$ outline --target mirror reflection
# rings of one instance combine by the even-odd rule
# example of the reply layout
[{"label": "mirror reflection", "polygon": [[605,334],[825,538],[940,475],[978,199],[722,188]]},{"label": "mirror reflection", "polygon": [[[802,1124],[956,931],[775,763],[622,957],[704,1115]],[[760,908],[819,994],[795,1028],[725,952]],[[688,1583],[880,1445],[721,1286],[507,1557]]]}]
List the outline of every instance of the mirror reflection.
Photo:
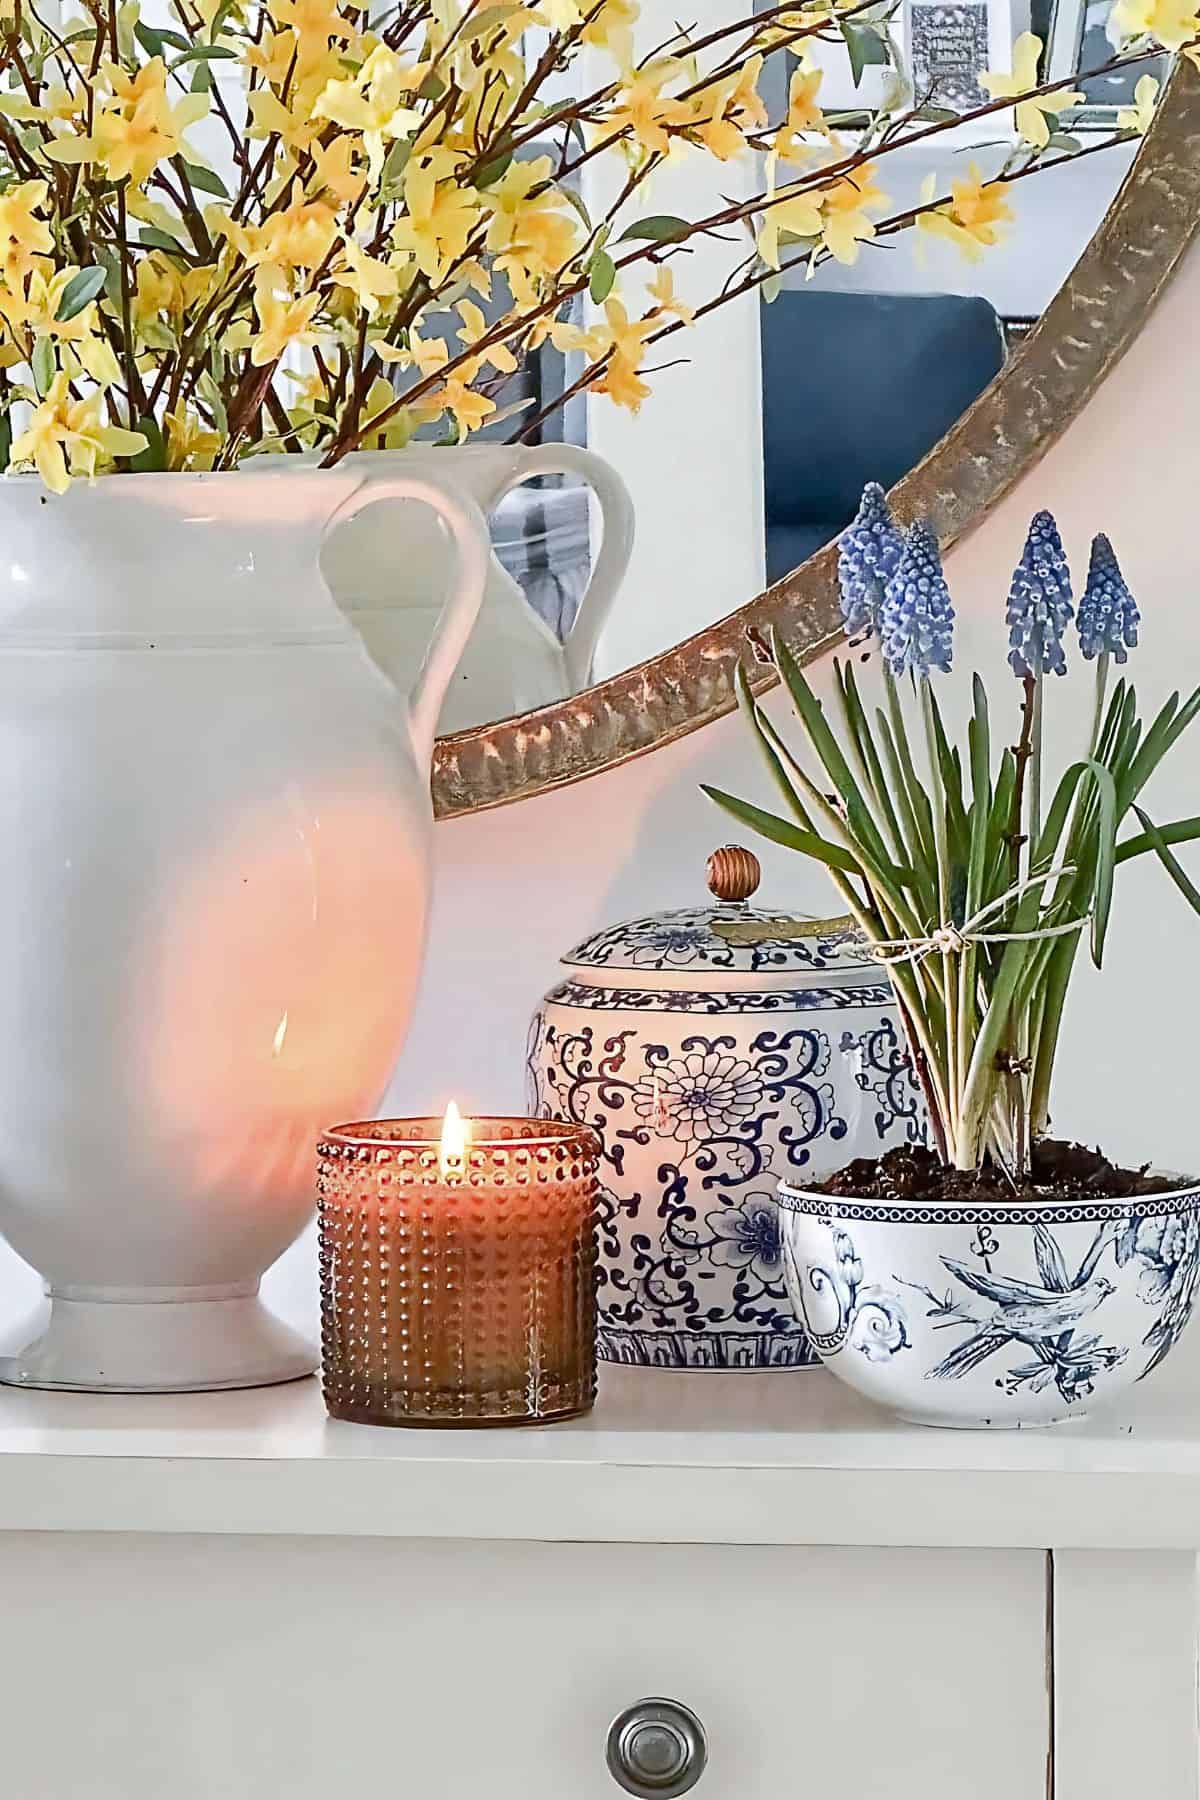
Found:
[{"label": "mirror reflection", "polygon": [[[822,23],[754,68],[754,85],[700,124],[707,150],[728,121],[743,155],[697,155],[695,124],[672,141],[638,197],[652,254],[613,286],[601,231],[589,283],[492,389],[497,405],[470,433],[464,481],[489,519],[494,556],[483,611],[447,698],[440,729],[455,732],[549,704],[672,648],[790,573],[847,526],[868,479],[892,485],[929,453],[1016,354],[1096,231],[1140,148],[1169,70],[1169,55],[1126,0],[1037,0],[1032,12],[1018,0],[876,0],[785,17]],[[389,674],[411,670],[434,628],[452,559],[439,527],[410,507],[400,568],[382,506],[329,546],[325,565],[336,594]],[[618,99],[632,121],[622,159],[581,152],[569,185],[593,234],[681,91],[678,70],[659,80],[644,60]],[[612,374],[615,298],[623,321],[655,320],[620,390]],[[476,336],[524,300],[500,280],[477,311]],[[671,223],[724,216],[703,237],[677,241]],[[711,2],[690,38],[728,26],[728,8]],[[459,312],[425,316],[422,332],[458,329]],[[521,153],[566,155],[551,132]],[[846,170],[818,193],[815,170]],[[445,442],[443,420],[416,435]],[[595,377],[604,332],[610,369]],[[422,376],[396,376],[397,394]]]}]

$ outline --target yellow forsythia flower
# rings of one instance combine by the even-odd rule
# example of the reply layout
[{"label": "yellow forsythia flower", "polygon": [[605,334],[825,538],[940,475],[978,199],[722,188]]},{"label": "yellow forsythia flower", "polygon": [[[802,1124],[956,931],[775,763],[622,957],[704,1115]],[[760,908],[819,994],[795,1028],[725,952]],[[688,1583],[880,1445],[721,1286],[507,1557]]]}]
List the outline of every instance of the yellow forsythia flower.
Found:
[{"label": "yellow forsythia flower", "polygon": [[653,314],[639,321],[631,321],[622,302],[612,297],[605,304],[604,338],[611,351],[610,360],[594,385],[597,391],[605,393],[617,403],[636,414],[652,390],[639,376],[646,340],[659,325]]},{"label": "yellow forsythia flower", "polygon": [[[480,340],[490,329],[480,308],[468,299],[458,301],[458,310],[463,322],[463,328],[456,334],[459,342],[469,348]],[[514,373],[518,366],[516,358],[503,342],[497,341],[488,346],[482,355],[497,371],[504,373]]]},{"label": "yellow forsythia flower", "polygon": [[[980,76],[980,84],[993,100],[1013,98],[1037,86],[1039,63],[1043,46],[1041,38],[1027,31],[1018,37],[1013,47],[1012,72],[989,72]],[[1021,137],[1034,148],[1045,149],[1051,134],[1046,115],[1058,116],[1086,98],[1082,92],[1057,90],[1052,93],[1035,96],[1020,101],[1015,108],[1016,127]]]},{"label": "yellow forsythia flower", "polygon": [[582,41],[589,46],[608,50],[622,67],[629,67],[632,62],[633,48],[633,27],[640,14],[639,0],[603,0],[603,4],[597,8],[588,6],[589,20],[582,33]]},{"label": "yellow forsythia flower", "polygon": [[560,192],[548,184],[552,169],[548,156],[525,161],[514,161],[499,182],[490,187],[480,198],[491,214],[485,247],[496,256],[497,266],[508,272],[518,302],[535,299],[533,292],[525,294],[521,280],[555,272],[570,259],[579,241],[579,223]]},{"label": "yellow forsythia flower", "polygon": [[223,436],[181,406],[178,410],[165,412],[164,419],[166,429],[167,467],[172,470],[211,470],[223,444]]},{"label": "yellow forsythia flower", "polygon": [[674,315],[687,325],[694,323],[694,310],[675,295],[673,272],[664,264],[659,267],[657,274],[647,285],[648,293],[655,303],[656,311],[664,315]]},{"label": "yellow forsythia flower", "polygon": [[767,111],[757,92],[756,84],[762,67],[763,57],[757,54],[739,71],[711,85],[695,97],[695,113],[692,126],[693,134],[711,154],[723,161],[740,154],[746,147],[745,133],[767,123]]},{"label": "yellow forsythia flower", "polygon": [[646,65],[631,75],[622,88],[600,131],[605,138],[616,132],[627,132],[634,142],[646,153],[665,155],[670,151],[669,127],[679,128],[691,120],[694,110],[682,101],[662,94],[663,87],[680,72],[680,65],[674,59],[663,59]]},{"label": "yellow forsythia flower", "polygon": [[310,188],[316,193],[327,190],[336,200],[346,203],[353,203],[360,197],[367,182],[367,172],[354,170],[354,146],[350,137],[338,136],[327,146],[315,142],[312,148],[314,172],[310,180]]},{"label": "yellow forsythia flower", "polygon": [[145,435],[104,424],[101,417],[102,397],[98,391],[79,401],[71,399],[66,373],[57,374],[44,400],[34,410],[24,431],[12,442],[11,461],[17,465],[33,463],[47,486],[55,493],[65,493],[71,475],[94,476],[99,462],[135,455],[147,446]]},{"label": "yellow forsythia flower", "polygon": [[351,238],[347,238],[342,245],[339,264],[332,270],[332,281],[350,291],[369,319],[378,313],[381,301],[396,297],[399,283],[398,273],[385,262],[368,254]]},{"label": "yellow forsythia flower", "polygon": [[53,247],[53,238],[49,226],[34,214],[46,205],[48,186],[45,181],[27,181],[0,194],[0,266],[7,281],[12,285],[33,268],[35,256],[49,253]]},{"label": "yellow forsythia flower", "polygon": [[132,77],[115,65],[107,65],[115,96],[98,111],[90,135],[58,138],[45,146],[45,154],[53,161],[72,163],[92,162],[102,167],[113,182],[127,179],[137,187],[146,181],[161,162],[174,155],[190,153],[182,135],[188,126],[205,117],[210,107],[207,94],[185,94],[173,107],[166,92],[166,72],[162,57],[154,57]]},{"label": "yellow forsythia flower", "polygon": [[[979,260],[983,248],[995,245],[999,240],[1001,227],[1013,222],[1014,215],[1005,198],[1002,183],[984,181],[976,163],[969,166],[966,180],[952,180],[950,200],[935,210],[921,214],[917,220],[918,230],[948,239],[971,261]],[[926,178],[921,194],[926,205],[935,196],[937,177],[932,174]]]},{"label": "yellow forsythia flower", "polygon": [[1159,82],[1148,74],[1141,77],[1135,87],[1134,104],[1118,111],[1117,124],[1119,129],[1134,131],[1143,135],[1149,128],[1155,114],[1159,90]]},{"label": "yellow forsythia flower", "polygon": [[1113,41],[1120,43],[1146,35],[1152,36],[1168,50],[1178,50],[1200,36],[1200,17],[1192,0],[1117,0],[1109,19],[1108,30]]},{"label": "yellow forsythia flower", "polygon": [[314,115],[361,134],[373,181],[379,178],[390,143],[407,136],[424,121],[422,113],[412,105],[413,92],[423,81],[428,64],[404,64],[396,53],[382,44],[374,49],[356,75],[348,80],[330,80],[316,101]]},{"label": "yellow forsythia flower", "polygon": [[269,268],[261,271],[255,290],[255,310],[258,326],[250,345],[251,362],[258,367],[275,363],[290,346],[310,346],[316,342],[316,333],[310,329],[313,315],[320,301],[320,294],[315,291],[294,300],[275,291],[280,272]]},{"label": "yellow forsythia flower", "polygon": [[450,377],[434,396],[454,418],[461,436],[479,428],[496,409],[494,401],[470,388],[463,380],[457,377]]},{"label": "yellow forsythia flower", "polygon": [[809,71],[799,69],[792,75],[789,88],[789,104],[787,117],[776,133],[773,147],[777,156],[786,163],[804,160],[811,154],[803,140],[804,133],[825,133],[824,113],[816,100],[824,77],[821,69]]},{"label": "yellow forsythia flower", "polygon": [[776,198],[775,174],[776,158],[772,153],[766,160],[766,203],[757,232],[756,242],[759,256],[766,265],[775,270],[780,269],[780,246],[784,232],[794,239],[817,239],[823,227],[819,194],[806,190]]},{"label": "yellow forsythia flower", "polygon": [[888,205],[888,198],[874,183],[875,165],[865,162],[821,192],[823,218],[822,241],[837,261],[852,265],[857,259],[861,242],[875,237],[875,226],[867,214]]},{"label": "yellow forsythia flower", "polygon": [[410,255],[424,274],[434,281],[440,280],[451,264],[465,252],[468,239],[481,214],[475,189],[455,179],[461,158],[451,152],[441,150],[410,159],[403,176],[406,211],[393,226],[392,241],[395,248]]}]

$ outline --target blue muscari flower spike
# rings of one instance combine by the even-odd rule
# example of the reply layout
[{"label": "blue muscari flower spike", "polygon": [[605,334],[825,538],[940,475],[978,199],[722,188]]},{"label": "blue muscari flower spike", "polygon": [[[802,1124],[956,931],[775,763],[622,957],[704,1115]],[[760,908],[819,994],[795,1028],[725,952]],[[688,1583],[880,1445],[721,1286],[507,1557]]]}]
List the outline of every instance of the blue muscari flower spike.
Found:
[{"label": "blue muscari flower spike", "polygon": [[1073,614],[1070,572],[1056,523],[1050,513],[1042,510],[1032,520],[1021,560],[1015,569],[1009,594],[1006,618],[1009,626],[1009,662],[1018,677],[1067,673],[1061,637]]},{"label": "blue muscari flower spike", "polygon": [[1108,537],[1099,533],[1093,540],[1087,583],[1078,607],[1077,624],[1083,656],[1089,660],[1103,654],[1111,655],[1118,664],[1127,661],[1127,650],[1138,644],[1139,609],[1125,581]]},{"label": "blue muscari flower spike", "polygon": [[872,482],[864,488],[858,512],[853,522],[842,532],[839,542],[838,570],[844,628],[851,639],[870,637],[878,628],[878,615],[887,583],[898,565],[903,548],[903,539],[890,514],[884,490],[880,484]]},{"label": "blue muscari flower spike", "polygon": [[927,522],[917,521],[904,538],[901,559],[888,584],[879,616],[879,632],[883,656],[894,677],[908,672],[926,677],[934,667],[948,673],[951,666],[954,611],[942,568],[938,540]]}]

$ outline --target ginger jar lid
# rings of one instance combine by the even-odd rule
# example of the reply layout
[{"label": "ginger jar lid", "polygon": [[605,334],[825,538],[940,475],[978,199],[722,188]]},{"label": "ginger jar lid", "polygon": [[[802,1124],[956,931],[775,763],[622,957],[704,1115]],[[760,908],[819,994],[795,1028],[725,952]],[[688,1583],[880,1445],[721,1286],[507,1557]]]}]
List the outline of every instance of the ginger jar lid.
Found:
[{"label": "ginger jar lid", "polygon": [[852,917],[810,918],[750,906],[762,874],[758,859],[744,848],[728,846],[713,852],[706,869],[713,904],[661,912],[608,927],[587,937],[561,960],[580,980],[609,982],[614,974],[627,977],[620,985],[699,990],[739,987],[799,988],[885,980]]}]

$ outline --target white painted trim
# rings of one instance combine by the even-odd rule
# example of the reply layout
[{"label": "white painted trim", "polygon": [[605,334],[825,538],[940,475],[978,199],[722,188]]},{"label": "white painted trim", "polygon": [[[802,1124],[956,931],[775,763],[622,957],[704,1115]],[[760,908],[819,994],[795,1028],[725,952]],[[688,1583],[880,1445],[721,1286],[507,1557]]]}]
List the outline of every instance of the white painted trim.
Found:
[{"label": "white painted trim", "polygon": [[1152,1551],[1200,1549],[1200,1427],[1190,1382],[1173,1398],[1169,1387],[1137,1389],[1125,1414],[1034,1432],[931,1431],[895,1423],[822,1373],[692,1374],[606,1368],[597,1409],[590,1417],[532,1432],[391,1430],[329,1422],[315,1381],[235,1394],[128,1397],[0,1391],[0,1530],[195,1532],[530,1540]]},{"label": "white painted trim", "polygon": [[1197,1800],[1200,1784],[1197,1756],[1197,1563],[1190,1553],[1117,1552],[1108,1553],[1064,1552],[1053,1558],[1053,1697],[1054,1727],[1052,1800]]}]

